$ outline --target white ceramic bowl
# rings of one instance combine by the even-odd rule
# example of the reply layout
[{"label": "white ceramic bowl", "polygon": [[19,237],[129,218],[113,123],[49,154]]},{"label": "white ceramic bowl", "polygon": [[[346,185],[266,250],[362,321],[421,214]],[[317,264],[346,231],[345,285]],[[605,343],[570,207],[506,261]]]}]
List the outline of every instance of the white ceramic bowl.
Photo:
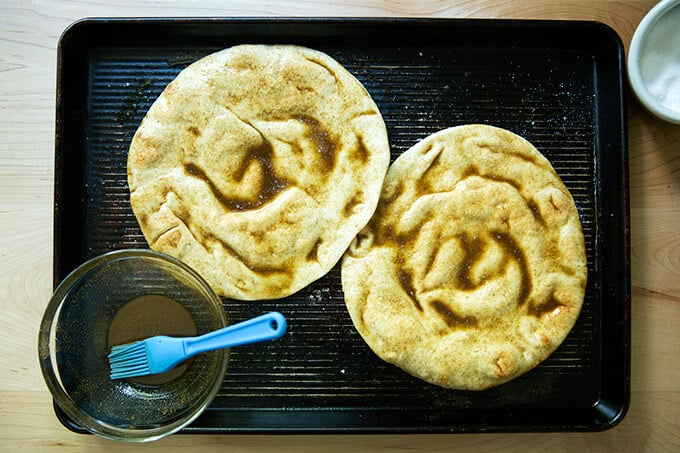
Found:
[{"label": "white ceramic bowl", "polygon": [[680,124],[680,0],[662,0],[643,18],[635,32],[630,45],[627,64],[629,82],[633,91],[641,103],[651,112],[660,118],[672,123]]}]

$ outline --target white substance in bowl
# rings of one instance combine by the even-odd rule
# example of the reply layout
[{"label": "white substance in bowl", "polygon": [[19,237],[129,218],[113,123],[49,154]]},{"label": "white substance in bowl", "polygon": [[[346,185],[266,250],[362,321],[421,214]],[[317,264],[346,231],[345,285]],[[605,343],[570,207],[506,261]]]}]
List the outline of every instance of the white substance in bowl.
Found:
[{"label": "white substance in bowl", "polygon": [[670,109],[680,112],[680,4],[661,17],[649,31],[647,38],[641,48],[640,71],[643,80],[649,92],[665,106]]}]

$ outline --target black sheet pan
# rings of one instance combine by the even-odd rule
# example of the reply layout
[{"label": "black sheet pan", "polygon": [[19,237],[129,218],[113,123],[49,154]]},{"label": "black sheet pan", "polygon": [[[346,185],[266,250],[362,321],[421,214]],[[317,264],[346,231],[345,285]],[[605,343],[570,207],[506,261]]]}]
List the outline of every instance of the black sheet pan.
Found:
[{"label": "black sheet pan", "polygon": [[[291,43],[322,50],[338,60],[364,84],[380,108],[387,124],[393,159],[425,136],[444,128],[467,123],[484,123],[506,128],[528,139],[549,159],[574,196],[586,237],[589,277],[584,308],[578,322],[562,346],[540,366],[515,381],[484,392],[448,391],[423,382],[376,358],[356,332],[344,306],[338,268],[295,295],[282,300],[248,303],[224,299],[225,307],[234,323],[273,308],[283,312],[289,322],[289,332],[282,340],[254,348],[234,348],[226,378],[210,408],[184,432],[256,433],[267,432],[378,433],[605,430],[622,420],[629,406],[630,318],[628,171],[623,84],[623,47],[613,30],[599,23],[583,22],[427,19],[89,19],[74,24],[61,37],[58,54],[55,179],[54,286],[76,266],[91,257],[118,248],[148,248],[129,206],[126,178],[127,149],[134,132],[154,99],[182,68],[208,53],[240,43]],[[57,408],[56,413],[69,429],[82,431]]]}]

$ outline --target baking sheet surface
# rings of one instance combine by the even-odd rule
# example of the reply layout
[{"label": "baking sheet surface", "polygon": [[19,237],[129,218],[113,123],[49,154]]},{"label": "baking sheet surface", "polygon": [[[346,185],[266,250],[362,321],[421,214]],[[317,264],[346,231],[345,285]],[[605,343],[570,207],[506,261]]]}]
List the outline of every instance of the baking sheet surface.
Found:
[{"label": "baking sheet surface", "polygon": [[224,299],[225,307],[233,323],[276,308],[288,318],[289,334],[275,342],[233,349],[227,375],[210,409],[185,432],[426,432],[587,430],[607,429],[623,417],[628,403],[628,223],[627,162],[621,70],[622,45],[608,28],[591,23],[425,20],[224,20],[95,20],[78,23],[61,38],[58,89],[55,210],[55,283],[86,259],[114,249],[148,248],[129,205],[126,172],[127,149],[133,134],[152,102],[181,69],[206,54],[239,43],[292,43],[316,48],[335,58],[363,83],[381,110],[388,129],[393,159],[425,136],[445,128],[468,123],[486,123],[511,130],[532,142],[551,162],[574,197],[583,224],[590,276],[582,315],[563,345],[536,369],[509,383],[484,392],[451,391],[429,385],[376,358],[354,329],[343,301],[338,267],[297,294],[281,300],[249,303]]}]

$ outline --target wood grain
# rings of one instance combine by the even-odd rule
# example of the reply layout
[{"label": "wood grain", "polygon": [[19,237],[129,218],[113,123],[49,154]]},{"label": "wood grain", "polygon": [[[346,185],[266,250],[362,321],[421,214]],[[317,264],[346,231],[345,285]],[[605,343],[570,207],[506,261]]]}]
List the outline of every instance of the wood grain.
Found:
[{"label": "wood grain", "polygon": [[[393,1],[381,0],[301,1],[237,0],[230,2],[211,0],[199,2],[173,0],[164,2],[118,1],[43,1],[6,0],[0,4],[0,216],[0,449],[11,451],[26,447],[30,450],[63,451],[108,451],[135,448],[69,432],[56,420],[37,362],[37,329],[51,291],[54,127],[56,49],[60,33],[78,18],[96,16],[387,16],[593,20],[607,24],[618,33],[627,49],[640,18],[655,4],[655,0],[499,0]],[[577,433],[397,436],[212,436],[178,435],[144,447],[150,450],[178,451],[199,447],[207,451],[317,451],[321,448],[334,451],[416,450],[421,451],[535,450],[580,451],[680,451],[680,254],[680,127],[661,122],[642,109],[628,92],[632,261],[632,401],[629,413],[620,425],[604,433]]]}]

